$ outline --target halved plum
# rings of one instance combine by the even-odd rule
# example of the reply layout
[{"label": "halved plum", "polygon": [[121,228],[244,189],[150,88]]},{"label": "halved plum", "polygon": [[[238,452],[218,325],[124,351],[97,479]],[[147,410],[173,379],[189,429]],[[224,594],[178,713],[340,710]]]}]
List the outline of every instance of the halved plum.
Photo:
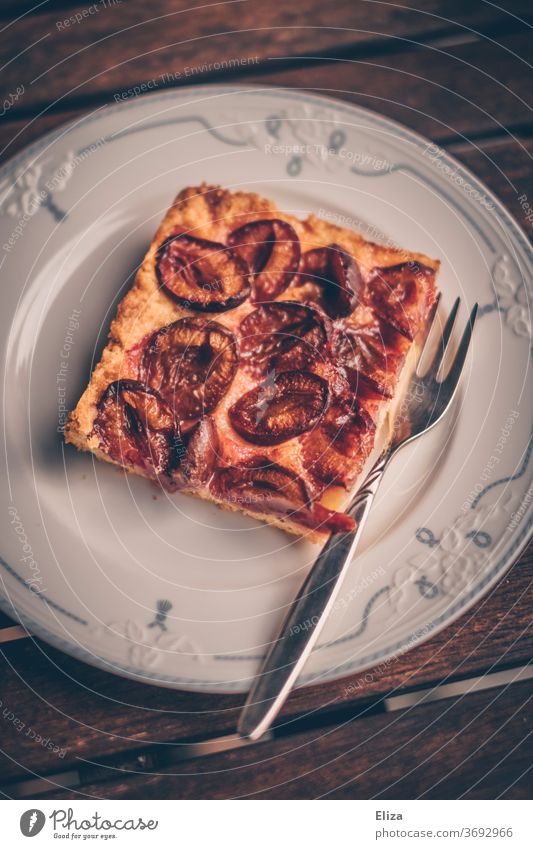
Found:
[{"label": "halved plum", "polygon": [[325,247],[313,249],[303,254],[301,258],[299,280],[301,284],[310,281],[318,289],[320,301],[326,313],[332,318],[346,317],[351,314],[363,296],[364,284],[359,266],[355,259],[339,245],[332,244]]},{"label": "halved plum", "polygon": [[282,466],[271,462],[266,458],[257,458],[252,462],[240,467],[231,467],[218,470],[214,476],[211,488],[215,496],[250,512],[282,515],[297,523],[314,530],[341,532],[354,530],[354,520],[346,515],[312,503],[305,483],[297,474]]},{"label": "halved plum", "polygon": [[273,370],[262,383],[242,396],[229,410],[229,418],[234,429],[242,438],[252,443],[262,445],[275,445],[302,434],[314,427],[320,420],[327,406],[329,394],[326,381],[311,372],[301,371],[288,371],[276,374]]},{"label": "halved plum", "polygon": [[280,219],[270,219],[251,222],[236,229],[229,235],[228,244],[247,263],[254,275],[252,301],[257,302],[272,301],[282,293],[291,283],[298,269],[301,252],[299,239],[293,227],[287,222]]},{"label": "halved plum", "polygon": [[180,458],[181,439],[179,427],[170,409],[159,393],[139,381],[131,380],[118,380],[109,384],[97,404],[97,413],[91,434],[99,437],[101,449],[115,461],[127,466],[134,466],[149,472],[151,476],[161,478],[169,484],[172,472],[179,466]]},{"label": "halved plum", "polygon": [[331,404],[319,427],[303,441],[302,455],[307,472],[320,484],[331,485],[336,484],[349,488],[363,467],[365,461],[373,446],[375,430],[374,422],[364,408],[353,398],[336,398]]},{"label": "halved plum", "polygon": [[196,426],[188,439],[186,451],[181,461],[180,470],[184,486],[194,489],[203,488],[208,484],[214,473],[219,455],[219,445],[217,432],[211,417],[204,417]]},{"label": "halved plum", "polygon": [[432,269],[420,263],[410,261],[386,268],[376,267],[371,271],[367,281],[365,299],[376,313],[410,341],[412,341],[426,321],[436,296],[434,283],[435,273]]},{"label": "halved plum", "polygon": [[225,500],[233,501],[251,509],[259,510],[293,509],[306,505],[310,499],[304,481],[293,472],[263,457],[258,457],[251,462],[239,467],[226,467],[218,470],[213,481],[212,489],[217,496]]},{"label": "halved plum", "polygon": [[151,335],[146,343],[139,370],[139,378],[159,392],[175,412],[181,423],[196,419],[212,411],[223,397],[232,381],[238,366],[237,344],[234,335],[219,323],[200,318],[186,317],[162,328]]},{"label": "halved plum", "polygon": [[333,337],[333,346],[337,360],[344,368],[353,392],[360,396],[376,400],[392,398],[399,370],[405,355],[405,340],[387,323],[370,314],[366,322],[354,325],[346,324],[336,328]]},{"label": "halved plum", "polygon": [[220,243],[194,237],[187,234],[177,234],[166,240],[158,250],[156,258],[156,272],[161,285],[177,302],[186,307],[197,311],[220,312],[234,308],[244,301],[250,292],[251,278],[250,270],[245,260],[237,253]]},{"label": "halved plum", "polygon": [[323,356],[328,336],[324,320],[318,311],[310,306],[290,301],[279,301],[274,303],[261,305],[244,318],[240,325],[240,362],[256,373],[261,373],[274,369],[279,372],[287,368],[294,370],[308,367],[319,358]]}]

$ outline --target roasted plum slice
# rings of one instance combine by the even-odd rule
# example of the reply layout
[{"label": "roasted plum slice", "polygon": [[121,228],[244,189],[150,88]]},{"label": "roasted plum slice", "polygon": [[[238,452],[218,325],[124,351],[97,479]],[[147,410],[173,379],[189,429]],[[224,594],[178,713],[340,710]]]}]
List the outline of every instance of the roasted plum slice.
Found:
[{"label": "roasted plum slice", "polygon": [[354,522],[352,518],[311,502],[305,482],[292,471],[265,458],[257,458],[252,462],[242,466],[219,469],[214,476],[211,486],[214,495],[224,501],[250,512],[273,514],[280,514],[311,529],[317,529],[323,531],[350,531],[354,529]]},{"label": "roasted plum slice", "polygon": [[158,392],[135,380],[118,380],[109,384],[97,405],[97,413],[91,434],[99,437],[101,449],[113,460],[125,466],[134,466],[143,470],[169,484],[171,474],[179,465],[181,440],[179,427],[170,409]]},{"label": "roasted plum slice", "polygon": [[250,292],[251,274],[246,261],[236,252],[222,244],[194,237],[187,234],[177,234],[166,240],[158,250],[156,258],[156,270],[160,285],[180,304],[195,311],[221,312],[234,308],[244,301]]},{"label": "roasted plum slice", "polygon": [[279,301],[274,303],[261,305],[245,317],[240,325],[240,362],[254,372],[259,374],[274,369],[277,373],[287,369],[304,369],[323,356],[328,336],[323,318],[317,310],[309,306],[290,301]]},{"label": "roasted plum slice", "polygon": [[200,489],[206,487],[214,474],[219,454],[219,445],[217,432],[211,417],[204,417],[196,426],[188,437],[186,449],[181,461],[180,470],[183,485],[190,489]]},{"label": "roasted plum slice", "polygon": [[289,223],[279,219],[269,219],[250,222],[233,231],[228,238],[228,244],[247,264],[253,273],[253,289],[252,298],[254,302],[272,301],[282,293],[291,283],[298,269],[301,252],[299,239],[294,229]]},{"label": "roasted plum slice", "polygon": [[353,398],[335,398],[322,421],[313,433],[305,439],[302,448],[302,457],[308,473],[318,482],[323,485],[340,485],[346,487],[350,487],[361,470],[368,455],[372,449],[375,431],[374,422],[364,408]]},{"label": "roasted plum slice", "polygon": [[313,249],[303,254],[301,260],[299,278],[300,285],[310,280],[314,288],[318,289],[321,303],[326,313],[332,318],[338,318],[345,317],[351,314],[362,298],[364,287],[362,275],[358,264],[352,256],[339,245],[332,244],[325,247]]},{"label": "roasted plum slice", "polygon": [[212,489],[217,496],[227,501],[232,501],[246,508],[258,510],[293,510],[308,504],[309,496],[304,481],[291,471],[263,457],[259,457],[250,462],[238,467],[219,468],[213,480]]},{"label": "roasted plum slice", "polygon": [[405,341],[394,328],[374,316],[369,315],[367,322],[354,325],[345,324],[335,329],[333,337],[333,347],[337,361],[344,367],[351,388],[357,395],[374,400],[392,399],[399,370],[404,357],[406,345]]},{"label": "roasted plum slice", "polygon": [[151,335],[146,342],[139,370],[139,378],[159,392],[175,412],[181,423],[193,421],[213,410],[224,395],[232,381],[237,369],[238,359],[236,342],[232,332],[216,322],[194,317],[186,317],[162,328]]},{"label": "roasted plum slice", "polygon": [[376,267],[371,271],[367,281],[365,299],[375,312],[411,342],[426,321],[436,296],[434,284],[435,272],[430,268],[414,261],[410,261],[386,268]]},{"label": "roasted plum slice", "polygon": [[302,434],[314,427],[320,420],[327,406],[329,394],[326,381],[312,373],[304,371],[287,371],[277,374],[271,371],[262,383],[243,395],[228,411],[231,424],[237,433],[244,439],[252,443],[262,445],[275,445]]}]

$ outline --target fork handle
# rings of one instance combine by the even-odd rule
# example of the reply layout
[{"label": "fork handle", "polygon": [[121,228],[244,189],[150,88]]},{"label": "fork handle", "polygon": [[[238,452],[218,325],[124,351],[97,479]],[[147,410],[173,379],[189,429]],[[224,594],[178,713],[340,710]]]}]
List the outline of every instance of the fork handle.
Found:
[{"label": "fork handle", "polygon": [[277,636],[273,642],[255,679],[239,719],[237,730],[241,736],[254,740],[259,739],[270,726],[280,710],[307,660],[327,619],[354,554],[374,498],[390,456],[389,451],[384,451],[371,469],[346,512],[357,522],[355,531],[331,534],[301,587]]}]

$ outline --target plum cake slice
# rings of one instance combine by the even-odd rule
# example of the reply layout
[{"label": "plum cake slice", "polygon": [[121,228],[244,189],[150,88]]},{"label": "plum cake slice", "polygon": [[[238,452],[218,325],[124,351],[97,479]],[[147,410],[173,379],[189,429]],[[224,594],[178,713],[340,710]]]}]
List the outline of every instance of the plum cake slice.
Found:
[{"label": "plum cake slice", "polygon": [[104,352],[65,428],[65,441],[173,491],[180,490],[244,512],[316,541],[323,541],[330,531],[352,528],[352,520],[342,513],[343,500],[355,488],[416,350],[417,337],[425,325],[436,298],[435,279],[440,263],[423,255],[367,242],[361,235],[311,216],[304,221],[279,211],[272,202],[254,194],[205,185],[182,190],[163,219],[131,287],[118,308]]}]

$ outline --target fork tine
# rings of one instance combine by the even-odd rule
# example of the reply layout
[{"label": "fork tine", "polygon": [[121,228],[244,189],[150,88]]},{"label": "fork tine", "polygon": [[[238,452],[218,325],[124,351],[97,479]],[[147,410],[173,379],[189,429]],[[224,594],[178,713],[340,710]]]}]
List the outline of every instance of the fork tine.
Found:
[{"label": "fork tine", "polygon": [[445,378],[440,385],[445,394],[451,397],[459,380],[463,367],[469,347],[479,305],[475,303],[462,337],[453,362]]},{"label": "fork tine", "polygon": [[439,291],[436,295],[434,303],[430,311],[427,322],[425,323],[425,327],[419,338],[419,343],[422,349],[419,359],[420,362],[433,329],[437,322],[437,314],[439,309],[441,298],[441,292]]},{"label": "fork tine", "polygon": [[418,338],[420,349],[415,372],[416,376],[420,376],[420,368],[426,357],[428,351],[430,347],[429,342],[431,338],[434,328],[437,324],[437,315],[440,304],[441,296],[440,290],[436,295],[435,301],[432,307],[427,321],[423,330]]},{"label": "fork tine", "polygon": [[457,297],[448,316],[439,341],[435,355],[431,364],[424,375],[425,378],[436,378],[439,370],[443,362],[447,346],[451,336],[460,304],[460,297]]}]

